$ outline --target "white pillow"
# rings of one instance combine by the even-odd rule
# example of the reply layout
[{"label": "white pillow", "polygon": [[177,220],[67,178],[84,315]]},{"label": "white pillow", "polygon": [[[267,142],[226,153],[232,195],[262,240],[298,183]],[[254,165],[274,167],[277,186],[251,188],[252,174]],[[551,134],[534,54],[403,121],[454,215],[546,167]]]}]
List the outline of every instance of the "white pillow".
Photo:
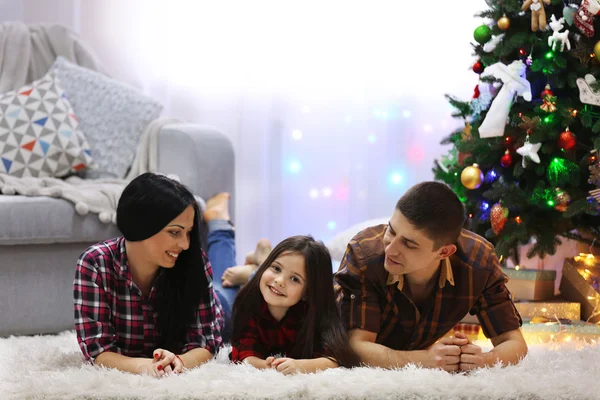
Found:
[{"label": "white pillow", "polygon": [[79,119],[80,129],[84,132],[90,144],[95,163],[93,168],[85,171],[85,178],[123,178],[134,159],[139,139],[147,125],[160,116],[162,105],[137,89],[93,71],[71,63],[59,56],[50,70],[58,77],[68,96]]},{"label": "white pillow", "polygon": [[347,245],[354,236],[361,231],[369,227],[388,223],[389,217],[384,218],[380,218],[368,220],[354,225],[344,231],[339,233],[326,244],[334,261],[341,261],[346,250]]}]

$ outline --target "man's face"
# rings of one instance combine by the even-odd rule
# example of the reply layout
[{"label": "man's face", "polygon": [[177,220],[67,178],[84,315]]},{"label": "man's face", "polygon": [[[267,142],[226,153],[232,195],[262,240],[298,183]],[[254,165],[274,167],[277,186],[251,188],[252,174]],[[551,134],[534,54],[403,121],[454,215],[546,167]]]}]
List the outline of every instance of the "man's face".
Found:
[{"label": "man's face", "polygon": [[384,267],[390,273],[396,275],[403,275],[422,270],[427,268],[440,261],[440,249],[434,249],[434,243],[424,232],[419,230],[407,220],[397,208],[389,221],[384,237],[385,253],[385,258]]}]

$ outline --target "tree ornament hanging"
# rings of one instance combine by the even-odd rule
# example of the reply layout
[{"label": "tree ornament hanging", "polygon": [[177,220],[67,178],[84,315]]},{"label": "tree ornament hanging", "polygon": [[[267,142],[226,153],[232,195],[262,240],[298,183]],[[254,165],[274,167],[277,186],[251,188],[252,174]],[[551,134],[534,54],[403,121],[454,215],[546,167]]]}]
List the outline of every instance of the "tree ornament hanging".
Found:
[{"label": "tree ornament hanging", "polygon": [[566,151],[573,149],[576,145],[577,143],[576,136],[570,131],[568,127],[567,127],[565,131],[560,134],[558,140],[558,146],[562,149]]},{"label": "tree ornament hanging", "polygon": [[555,196],[554,199],[555,209],[561,212],[565,212],[566,211],[571,200],[571,199],[568,193],[560,188],[556,188]]},{"label": "tree ornament hanging", "polygon": [[551,2],[551,0],[526,0],[521,7],[522,11],[526,11],[529,9],[531,12],[531,29],[534,33],[539,30],[544,31],[546,28],[546,15],[544,7],[544,4],[549,5]]},{"label": "tree ornament hanging", "polygon": [[510,19],[505,15],[507,14],[503,14],[503,16],[497,21],[497,25],[500,30],[505,31],[509,29],[510,27]]},{"label": "tree ornament hanging", "polygon": [[574,24],[574,18],[577,11],[577,6],[575,5],[568,5],[563,8],[563,16],[568,25],[571,26]]},{"label": "tree ornament hanging", "polygon": [[509,150],[507,149],[505,152],[505,153],[501,158],[500,162],[502,167],[507,168],[511,166],[513,161],[512,159],[512,155],[511,155]]},{"label": "tree ornament hanging", "polygon": [[596,82],[596,78],[590,74],[586,74],[584,78],[577,78],[576,83],[579,89],[580,99],[581,103],[600,106],[600,93],[593,90],[592,88]]},{"label": "tree ornament hanging", "polygon": [[504,207],[499,203],[497,203],[492,206],[490,214],[490,220],[492,229],[495,234],[499,234],[503,229],[508,218],[509,214],[509,210],[505,207]]},{"label": "tree ornament hanging", "polygon": [[595,33],[594,28],[594,16],[600,12],[600,2],[597,0],[583,0],[574,18],[574,22],[576,26],[580,31],[584,35],[589,38],[593,37]]},{"label": "tree ornament hanging", "polygon": [[600,41],[597,41],[595,45],[594,46],[593,50],[594,56],[597,61],[600,61]]},{"label": "tree ornament hanging", "polygon": [[472,190],[476,189],[480,187],[484,179],[483,173],[477,164],[472,164],[474,165],[464,168],[461,174],[461,183],[468,189]]},{"label": "tree ornament hanging", "polygon": [[473,66],[472,69],[475,73],[479,74],[483,73],[483,72],[485,68],[482,62],[478,60]]},{"label": "tree ornament hanging", "polygon": [[461,139],[464,141],[468,141],[472,139],[472,127],[468,121],[465,121],[465,126],[461,134]]},{"label": "tree ornament hanging", "polygon": [[474,32],[474,38],[478,43],[482,45],[490,40],[492,35],[491,34],[491,30],[487,25],[483,24],[476,28]]},{"label": "tree ornament hanging", "polygon": [[571,161],[563,158],[556,157],[549,163],[547,170],[547,180],[555,187],[563,186],[568,184],[572,184],[579,179],[579,167]]},{"label": "tree ornament hanging", "polygon": [[527,136],[525,142],[522,147],[516,150],[518,154],[522,155],[522,165],[525,169],[526,165],[526,159],[529,159],[536,163],[540,164],[540,159],[537,153],[541,147],[541,143],[537,143],[533,144],[529,142],[529,136]]},{"label": "tree ornament hanging", "polygon": [[521,117],[523,122],[519,123],[519,127],[524,130],[527,134],[528,135],[532,134],[534,129],[535,129],[540,122],[542,120],[537,116],[531,118],[527,116],[523,115]]},{"label": "tree ornament hanging", "polygon": [[542,99],[543,99],[548,96],[550,97],[554,96],[554,95],[549,84],[546,84],[543,91],[542,91],[540,95]]},{"label": "tree ornament hanging", "polygon": [[553,32],[552,36],[548,37],[548,46],[551,47],[552,51],[556,51],[558,43],[560,46],[560,52],[564,51],[565,45],[567,48],[567,50],[571,50],[571,44],[569,38],[569,29],[563,32],[559,32],[564,28],[564,18],[562,17],[557,20],[554,14],[551,17],[550,26]]},{"label": "tree ornament hanging", "polygon": [[543,111],[551,113],[556,111],[557,107],[556,106],[556,98],[551,90],[551,88],[549,84],[545,85],[545,90],[541,93],[541,97],[543,101],[543,103],[540,107]]},{"label": "tree ornament hanging", "polygon": [[502,87],[496,96],[484,120],[479,129],[480,138],[499,137],[504,135],[504,131],[511,107],[516,95],[522,97],[527,101],[531,101],[532,97],[530,84],[525,77],[526,69],[526,65],[520,60],[515,60],[508,66],[500,62],[487,67],[481,77],[492,77],[501,80],[503,83]]}]

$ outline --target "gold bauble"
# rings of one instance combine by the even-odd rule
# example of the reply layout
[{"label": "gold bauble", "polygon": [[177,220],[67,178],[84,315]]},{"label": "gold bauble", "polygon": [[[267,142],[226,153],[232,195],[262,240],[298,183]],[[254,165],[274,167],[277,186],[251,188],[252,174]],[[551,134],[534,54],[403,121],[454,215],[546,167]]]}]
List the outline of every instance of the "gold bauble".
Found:
[{"label": "gold bauble", "polygon": [[600,41],[599,41],[595,44],[594,48],[593,53],[594,51],[595,59],[598,61],[600,61]]},{"label": "gold bauble", "polygon": [[500,30],[505,31],[509,29],[510,27],[510,20],[505,14],[497,21],[497,25]]},{"label": "gold bauble", "polygon": [[484,178],[483,174],[481,170],[477,164],[472,164],[474,165],[464,168],[461,174],[461,181],[464,186],[468,189],[473,190],[479,188]]}]

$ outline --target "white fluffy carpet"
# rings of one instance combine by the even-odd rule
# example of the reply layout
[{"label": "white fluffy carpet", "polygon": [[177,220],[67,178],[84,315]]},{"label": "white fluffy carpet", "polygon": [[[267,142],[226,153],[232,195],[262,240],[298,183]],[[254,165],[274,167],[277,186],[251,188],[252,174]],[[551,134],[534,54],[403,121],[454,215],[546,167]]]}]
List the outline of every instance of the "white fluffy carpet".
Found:
[{"label": "white fluffy carpet", "polygon": [[588,345],[574,342],[531,346],[529,355],[519,365],[505,368],[483,369],[470,374],[451,374],[438,370],[421,369],[413,366],[393,371],[365,368],[351,370],[337,369],[310,375],[283,376],[274,371],[258,371],[249,366],[229,364],[226,353],[221,351],[217,359],[184,374],[160,379],[123,373],[113,370],[100,369],[84,364],[73,332],[66,332],[56,336],[12,337],[0,340],[0,399],[189,399],[193,398],[286,399],[332,398],[381,399],[434,399],[447,398],[470,399],[600,399],[600,344]]}]

